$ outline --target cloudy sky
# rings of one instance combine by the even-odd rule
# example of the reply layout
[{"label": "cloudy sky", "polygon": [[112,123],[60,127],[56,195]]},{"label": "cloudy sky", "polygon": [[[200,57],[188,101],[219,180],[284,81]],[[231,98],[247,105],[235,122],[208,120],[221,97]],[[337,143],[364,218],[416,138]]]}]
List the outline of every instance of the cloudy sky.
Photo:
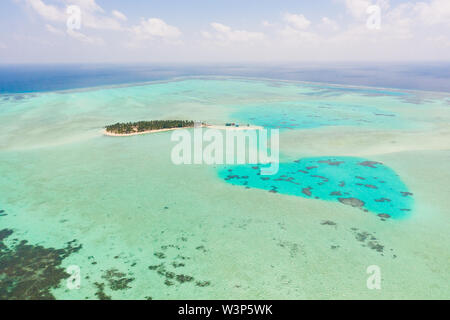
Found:
[{"label": "cloudy sky", "polygon": [[0,63],[99,62],[246,62],[347,61],[450,61],[450,0],[420,0],[416,1],[392,0],[157,0],[0,0]]}]

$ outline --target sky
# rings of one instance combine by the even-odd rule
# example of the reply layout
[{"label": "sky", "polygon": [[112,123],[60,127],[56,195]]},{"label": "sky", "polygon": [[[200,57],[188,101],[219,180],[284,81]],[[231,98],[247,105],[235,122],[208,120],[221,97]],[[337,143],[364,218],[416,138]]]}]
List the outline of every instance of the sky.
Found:
[{"label": "sky", "polygon": [[379,62],[450,61],[450,0],[423,0],[415,1],[391,0],[182,0],[0,0],[0,64],[19,63],[121,63],[158,62],[181,63],[298,62],[375,61]]}]

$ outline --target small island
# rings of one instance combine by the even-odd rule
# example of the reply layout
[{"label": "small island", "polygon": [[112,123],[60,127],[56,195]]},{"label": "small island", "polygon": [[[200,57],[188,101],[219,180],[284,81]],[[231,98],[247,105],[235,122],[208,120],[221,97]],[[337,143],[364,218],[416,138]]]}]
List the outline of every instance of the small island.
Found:
[{"label": "small island", "polygon": [[153,120],[151,121],[143,121],[122,123],[118,123],[111,125],[105,126],[105,134],[115,136],[126,136],[130,135],[143,134],[153,132],[158,132],[172,130],[182,128],[190,128],[194,127],[194,121],[190,120]]},{"label": "small island", "polygon": [[[187,128],[194,128],[197,124],[191,120],[153,120],[151,121],[142,121],[136,122],[118,123],[106,126],[104,130],[104,134],[110,136],[127,136],[166,131]],[[203,123],[198,122],[198,126],[204,128],[222,130],[261,130],[264,128],[260,126],[252,126],[248,124],[242,126],[236,123],[227,123],[224,125],[213,125],[202,122]]]}]

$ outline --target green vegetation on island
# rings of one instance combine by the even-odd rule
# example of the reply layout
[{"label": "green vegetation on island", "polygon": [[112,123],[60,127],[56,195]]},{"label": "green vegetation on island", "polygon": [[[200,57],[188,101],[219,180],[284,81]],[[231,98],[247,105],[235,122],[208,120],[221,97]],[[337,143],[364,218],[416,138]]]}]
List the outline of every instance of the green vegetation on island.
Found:
[{"label": "green vegetation on island", "polygon": [[145,121],[122,123],[118,123],[111,125],[105,127],[107,132],[115,134],[130,134],[149,131],[166,129],[170,129],[190,127],[194,127],[194,121],[188,120],[154,120],[150,121]]}]

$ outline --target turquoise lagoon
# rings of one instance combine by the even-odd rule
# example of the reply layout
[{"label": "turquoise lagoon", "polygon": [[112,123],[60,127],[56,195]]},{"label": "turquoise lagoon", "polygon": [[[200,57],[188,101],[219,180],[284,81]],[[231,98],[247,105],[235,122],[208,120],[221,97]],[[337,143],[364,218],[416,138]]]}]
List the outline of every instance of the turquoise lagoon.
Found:
[{"label": "turquoise lagoon", "polygon": [[[0,298],[115,299],[244,299],[449,298],[450,225],[448,196],[450,192],[450,97],[443,93],[338,86],[258,79],[212,78],[188,78],[134,85],[39,93],[0,95]],[[173,144],[170,132],[128,137],[107,137],[102,134],[102,127],[113,122],[173,118],[199,120],[220,124],[227,122],[247,123],[280,129],[280,172],[264,181],[253,165],[236,166],[174,165],[170,157]],[[368,290],[366,267],[378,264],[382,275],[382,290]],[[79,289],[68,288],[66,267],[79,266],[81,280]]]},{"label": "turquoise lagoon", "polygon": [[226,181],[249,188],[253,187],[268,190],[273,193],[279,193],[323,200],[338,201],[344,204],[359,208],[366,212],[371,211],[383,219],[390,218],[405,218],[412,207],[411,193],[394,172],[380,163],[358,158],[341,157],[337,158],[320,157],[296,160],[290,163],[280,163],[278,173],[272,176],[265,176],[260,173],[261,166],[250,165],[226,167],[220,171],[219,175]]}]

